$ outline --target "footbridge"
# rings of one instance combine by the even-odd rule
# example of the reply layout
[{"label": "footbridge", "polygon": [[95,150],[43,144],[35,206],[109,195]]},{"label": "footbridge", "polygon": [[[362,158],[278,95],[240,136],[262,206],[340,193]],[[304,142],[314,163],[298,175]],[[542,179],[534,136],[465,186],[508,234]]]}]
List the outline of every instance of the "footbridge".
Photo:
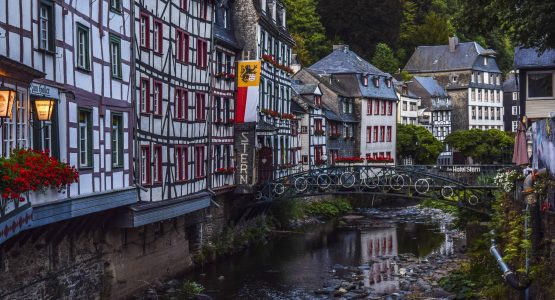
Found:
[{"label": "footbridge", "polygon": [[401,166],[351,165],[349,166],[335,166],[298,172],[290,175],[274,179],[260,186],[255,196],[259,202],[271,202],[285,199],[300,198],[322,195],[368,195],[441,200],[448,204],[455,205],[482,213],[489,213],[494,191],[499,188],[493,183],[493,178],[498,171],[512,167],[503,165],[462,165],[440,166]]}]

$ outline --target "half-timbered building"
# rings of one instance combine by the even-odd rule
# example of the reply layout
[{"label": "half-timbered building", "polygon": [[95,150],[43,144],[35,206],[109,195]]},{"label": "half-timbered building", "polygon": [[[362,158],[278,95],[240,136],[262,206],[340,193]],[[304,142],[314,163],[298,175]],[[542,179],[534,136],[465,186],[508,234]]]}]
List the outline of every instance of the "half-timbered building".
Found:
[{"label": "half-timbered building", "polygon": [[[11,118],[4,120],[0,130],[0,156],[8,157],[14,148],[31,148],[49,151],[53,156],[76,167],[79,172],[79,183],[72,184],[65,194],[50,190],[45,193],[31,193],[28,199],[33,205],[33,226],[36,227],[59,221],[136,202],[132,158],[132,129],[134,125],[132,105],[132,56],[130,50],[131,34],[130,3],[126,1],[92,1],[86,5],[78,5],[73,1],[2,1],[0,12],[0,80],[5,86],[17,92],[11,114]],[[53,112],[49,121],[39,122],[34,106],[41,99],[54,100]]]},{"label": "half-timbered building", "polygon": [[215,50],[212,57],[213,65],[211,84],[212,89],[211,96],[213,100],[213,121],[210,128],[211,154],[212,164],[208,171],[213,173],[211,184],[211,188],[218,193],[223,193],[234,187],[234,175],[235,170],[234,151],[233,147],[234,141],[236,74],[236,53],[241,49],[234,35],[233,13],[234,1],[227,1],[219,0],[217,4],[215,15],[214,39],[215,43]]},{"label": "half-timbered building", "polygon": [[300,137],[300,143],[298,146],[300,149],[300,162],[303,169],[312,169],[316,167],[324,167],[328,159],[326,143],[327,139],[326,121],[322,99],[322,92],[317,84],[304,84],[297,81],[292,84],[293,96],[292,111],[299,119],[292,129]]},{"label": "half-timbered building", "polygon": [[291,149],[291,122],[289,118],[292,92],[291,90],[290,75],[293,71],[290,67],[291,59],[291,48],[294,42],[286,27],[286,10],[281,0],[237,0],[235,4],[235,11],[234,16],[236,37],[243,47],[239,59],[244,60],[263,60],[259,89],[260,93],[258,108],[259,113],[256,131],[257,155],[260,161],[268,161],[272,164],[258,164],[258,181],[264,181],[273,176],[281,176],[291,172],[292,160],[295,151]]},{"label": "half-timbered building", "polygon": [[[170,218],[209,206],[210,198],[206,191],[209,186],[207,160],[209,156],[208,141],[209,124],[211,116],[208,109],[213,106],[210,95],[210,73],[209,52],[212,48],[213,2],[206,0],[170,0],[164,1],[148,0],[142,1],[136,0],[134,4],[134,41],[133,48],[136,64],[135,84],[136,96],[136,152],[137,184],[140,188],[139,201],[144,202],[174,201],[174,206],[165,210],[159,210],[146,221],[138,221],[138,214],[133,213],[132,223],[126,226],[139,226],[146,222],[152,222]],[[148,210],[155,209],[155,205],[149,206]]]}]

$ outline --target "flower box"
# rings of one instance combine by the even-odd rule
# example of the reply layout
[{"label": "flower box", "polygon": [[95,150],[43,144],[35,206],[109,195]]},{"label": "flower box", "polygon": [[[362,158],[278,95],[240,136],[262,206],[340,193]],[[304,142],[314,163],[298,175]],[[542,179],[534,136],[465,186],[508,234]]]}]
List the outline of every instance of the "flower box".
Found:
[{"label": "flower box", "polygon": [[217,168],[214,173],[217,174],[233,174],[235,172],[235,168],[233,167],[230,167],[226,168]]},{"label": "flower box", "polygon": [[340,163],[360,163],[364,162],[364,158],[358,157],[339,157],[335,159],[335,162]]}]

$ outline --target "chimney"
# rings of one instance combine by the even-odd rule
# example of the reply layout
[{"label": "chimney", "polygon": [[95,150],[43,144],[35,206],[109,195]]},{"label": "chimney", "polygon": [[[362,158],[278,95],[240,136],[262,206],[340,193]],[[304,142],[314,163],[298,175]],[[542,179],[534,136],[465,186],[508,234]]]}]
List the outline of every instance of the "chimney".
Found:
[{"label": "chimney", "polygon": [[449,37],[449,52],[455,52],[456,49],[459,43],[458,37],[454,36],[453,37]]},{"label": "chimney", "polygon": [[338,45],[333,45],[333,51],[337,50],[341,50],[345,52],[347,52],[349,49],[349,45],[340,44]]}]

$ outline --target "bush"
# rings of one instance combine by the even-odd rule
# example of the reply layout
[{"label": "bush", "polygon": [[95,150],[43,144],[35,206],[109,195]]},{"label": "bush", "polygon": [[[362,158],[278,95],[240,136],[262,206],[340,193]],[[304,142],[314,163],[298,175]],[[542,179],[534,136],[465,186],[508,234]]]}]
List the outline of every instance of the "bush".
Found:
[{"label": "bush", "polygon": [[346,213],[352,210],[352,207],[349,201],[343,198],[336,198],[338,199],[315,201],[309,202],[304,205],[304,211],[307,215],[315,217],[322,216],[328,218],[333,218]]},{"label": "bush", "polygon": [[193,281],[185,281],[183,285],[181,290],[181,294],[186,298],[192,298],[198,295],[204,291],[204,287],[200,284]]}]

